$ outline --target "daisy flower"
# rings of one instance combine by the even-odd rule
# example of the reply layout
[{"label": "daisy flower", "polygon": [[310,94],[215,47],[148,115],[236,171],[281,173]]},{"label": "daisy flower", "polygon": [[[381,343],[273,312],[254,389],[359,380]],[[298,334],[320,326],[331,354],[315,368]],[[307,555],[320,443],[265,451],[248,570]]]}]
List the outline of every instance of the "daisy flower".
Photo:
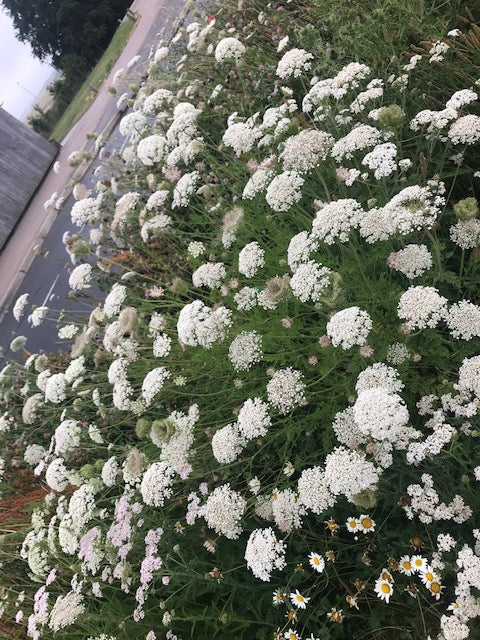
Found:
[{"label": "daisy flower", "polygon": [[406,555],[405,555],[400,558],[399,563],[399,572],[407,576],[411,576],[414,571],[410,558],[410,556]]},{"label": "daisy flower", "polygon": [[439,600],[443,591],[445,587],[440,584],[439,580],[435,579],[430,582],[427,586],[432,596],[434,596],[436,600]]},{"label": "daisy flower", "polygon": [[287,640],[301,640],[301,639],[296,630],[289,628],[284,634],[284,638]]},{"label": "daisy flower", "polygon": [[360,520],[353,517],[348,517],[350,518],[347,518],[346,526],[348,531],[352,533],[355,533],[361,530],[361,525]]},{"label": "daisy flower", "polygon": [[283,470],[283,472],[287,477],[291,477],[295,471],[295,468],[293,464],[289,461],[288,460]]},{"label": "daisy flower", "polygon": [[290,599],[293,605],[297,607],[302,609],[306,609],[306,606],[311,598],[303,596],[299,593],[298,588],[295,593],[290,593]]},{"label": "daisy flower", "polygon": [[335,562],[335,552],[332,550],[328,550],[325,552],[325,556],[327,560],[328,561]]},{"label": "daisy flower", "polygon": [[337,610],[336,608],[332,608],[330,612],[326,614],[330,621],[336,623],[342,623],[344,618],[342,611],[343,610]]},{"label": "daisy flower", "polygon": [[411,562],[413,567],[413,571],[416,572],[422,572],[426,570],[427,566],[427,560],[419,555],[415,555],[411,557]]},{"label": "daisy flower", "polygon": [[363,514],[361,514],[359,518],[360,522],[360,528],[361,530],[364,534],[369,533],[374,531],[375,529],[376,524],[373,519],[371,519],[369,515]]},{"label": "daisy flower", "polygon": [[393,592],[393,585],[387,580],[378,579],[375,583],[375,587],[374,589],[379,599],[384,600],[388,603],[391,596]]},{"label": "daisy flower", "polygon": [[434,573],[433,569],[431,567],[427,565],[424,570],[419,571],[419,576],[423,584],[428,587],[430,582],[435,581],[433,580],[439,581],[438,575]]},{"label": "daisy flower", "polygon": [[273,604],[277,606],[278,605],[285,602],[286,600],[286,593],[278,591],[274,591],[273,594]]},{"label": "daisy flower", "polygon": [[318,553],[312,552],[309,555],[309,562],[312,568],[319,573],[322,573],[325,567],[325,561],[322,556],[321,557]]}]

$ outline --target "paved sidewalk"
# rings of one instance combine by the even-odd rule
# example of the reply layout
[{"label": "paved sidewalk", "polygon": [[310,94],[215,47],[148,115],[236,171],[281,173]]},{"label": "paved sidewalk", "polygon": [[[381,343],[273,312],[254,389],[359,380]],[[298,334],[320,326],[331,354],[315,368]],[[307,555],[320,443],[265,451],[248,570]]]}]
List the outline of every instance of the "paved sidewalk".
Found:
[{"label": "paved sidewalk", "polygon": [[[187,13],[186,0],[135,0],[131,6],[131,10],[138,13],[139,17],[136,25],[123,51],[99,91],[94,102],[70,131],[64,139],[57,159],[60,164],[60,171],[57,175],[51,168],[0,255],[0,322],[17,293],[25,274],[31,265],[43,241],[59,213],[51,207],[47,212],[43,205],[55,191],[59,197],[66,198],[71,191],[71,180],[81,180],[90,165],[84,163],[81,167],[73,168],[68,166],[68,157],[74,151],[92,150],[95,144],[85,138],[88,133],[95,132],[108,136],[120,117],[116,105],[118,95],[111,94],[108,89],[117,70],[126,69],[129,60],[142,53],[143,64],[147,56],[145,48],[154,45],[159,23],[162,31],[169,32],[170,37],[174,35],[176,26],[182,23]],[[125,82],[128,87],[128,76],[126,72]],[[131,71],[137,74],[134,67]],[[119,94],[123,93],[119,86]]]}]

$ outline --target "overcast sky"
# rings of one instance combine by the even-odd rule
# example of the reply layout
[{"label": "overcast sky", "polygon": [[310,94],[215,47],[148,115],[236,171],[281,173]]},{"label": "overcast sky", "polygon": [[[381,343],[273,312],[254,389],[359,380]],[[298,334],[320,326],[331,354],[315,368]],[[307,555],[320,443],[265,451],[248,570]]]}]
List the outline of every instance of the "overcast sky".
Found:
[{"label": "overcast sky", "polygon": [[23,118],[31,109],[45,85],[55,70],[50,65],[41,62],[32,55],[30,47],[16,39],[12,20],[0,6],[0,105],[7,111],[19,119]]}]

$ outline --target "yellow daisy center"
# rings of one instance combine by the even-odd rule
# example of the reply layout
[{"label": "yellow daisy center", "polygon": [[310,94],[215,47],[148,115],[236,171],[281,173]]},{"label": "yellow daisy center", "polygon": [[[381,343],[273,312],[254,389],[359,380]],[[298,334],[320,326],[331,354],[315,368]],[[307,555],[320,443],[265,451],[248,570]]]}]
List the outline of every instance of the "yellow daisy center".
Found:
[{"label": "yellow daisy center", "polygon": [[411,563],[409,561],[405,561],[403,564],[404,569],[406,570],[410,570],[411,568]]},{"label": "yellow daisy center", "polygon": [[430,572],[426,572],[425,575],[426,580],[428,581],[432,581],[434,577],[432,573]]},{"label": "yellow daisy center", "polygon": [[352,528],[356,528],[357,524],[356,521],[350,521],[349,526]]},{"label": "yellow daisy center", "polygon": [[318,565],[320,564],[319,558],[317,557],[313,557],[313,564]]},{"label": "yellow daisy center", "polygon": [[415,565],[418,566],[418,567],[423,565],[423,561],[420,559],[416,559],[415,561]]},{"label": "yellow daisy center", "polygon": [[372,521],[370,518],[363,518],[361,521],[362,526],[367,529],[372,527],[373,522]]},{"label": "yellow daisy center", "polygon": [[385,583],[381,585],[381,588],[382,592],[386,594],[390,593],[391,589],[390,585],[387,583]]},{"label": "yellow daisy center", "polygon": [[304,598],[300,595],[296,595],[296,600],[299,602],[303,602],[304,600]]},{"label": "yellow daisy center", "polygon": [[436,593],[440,593],[441,589],[441,585],[437,582],[431,582],[430,587],[431,592]]}]

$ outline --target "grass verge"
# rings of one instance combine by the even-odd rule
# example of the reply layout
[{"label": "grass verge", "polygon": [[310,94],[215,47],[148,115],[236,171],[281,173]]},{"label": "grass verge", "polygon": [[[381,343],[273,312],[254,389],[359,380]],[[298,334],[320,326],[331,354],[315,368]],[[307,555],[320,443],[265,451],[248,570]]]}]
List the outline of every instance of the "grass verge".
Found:
[{"label": "grass verge", "polygon": [[108,47],[79,90],[69,105],[53,130],[50,137],[59,143],[92,103],[95,99],[96,93],[92,88],[98,91],[126,44],[137,23],[137,22],[130,19],[126,19],[120,24],[113,37]]}]

